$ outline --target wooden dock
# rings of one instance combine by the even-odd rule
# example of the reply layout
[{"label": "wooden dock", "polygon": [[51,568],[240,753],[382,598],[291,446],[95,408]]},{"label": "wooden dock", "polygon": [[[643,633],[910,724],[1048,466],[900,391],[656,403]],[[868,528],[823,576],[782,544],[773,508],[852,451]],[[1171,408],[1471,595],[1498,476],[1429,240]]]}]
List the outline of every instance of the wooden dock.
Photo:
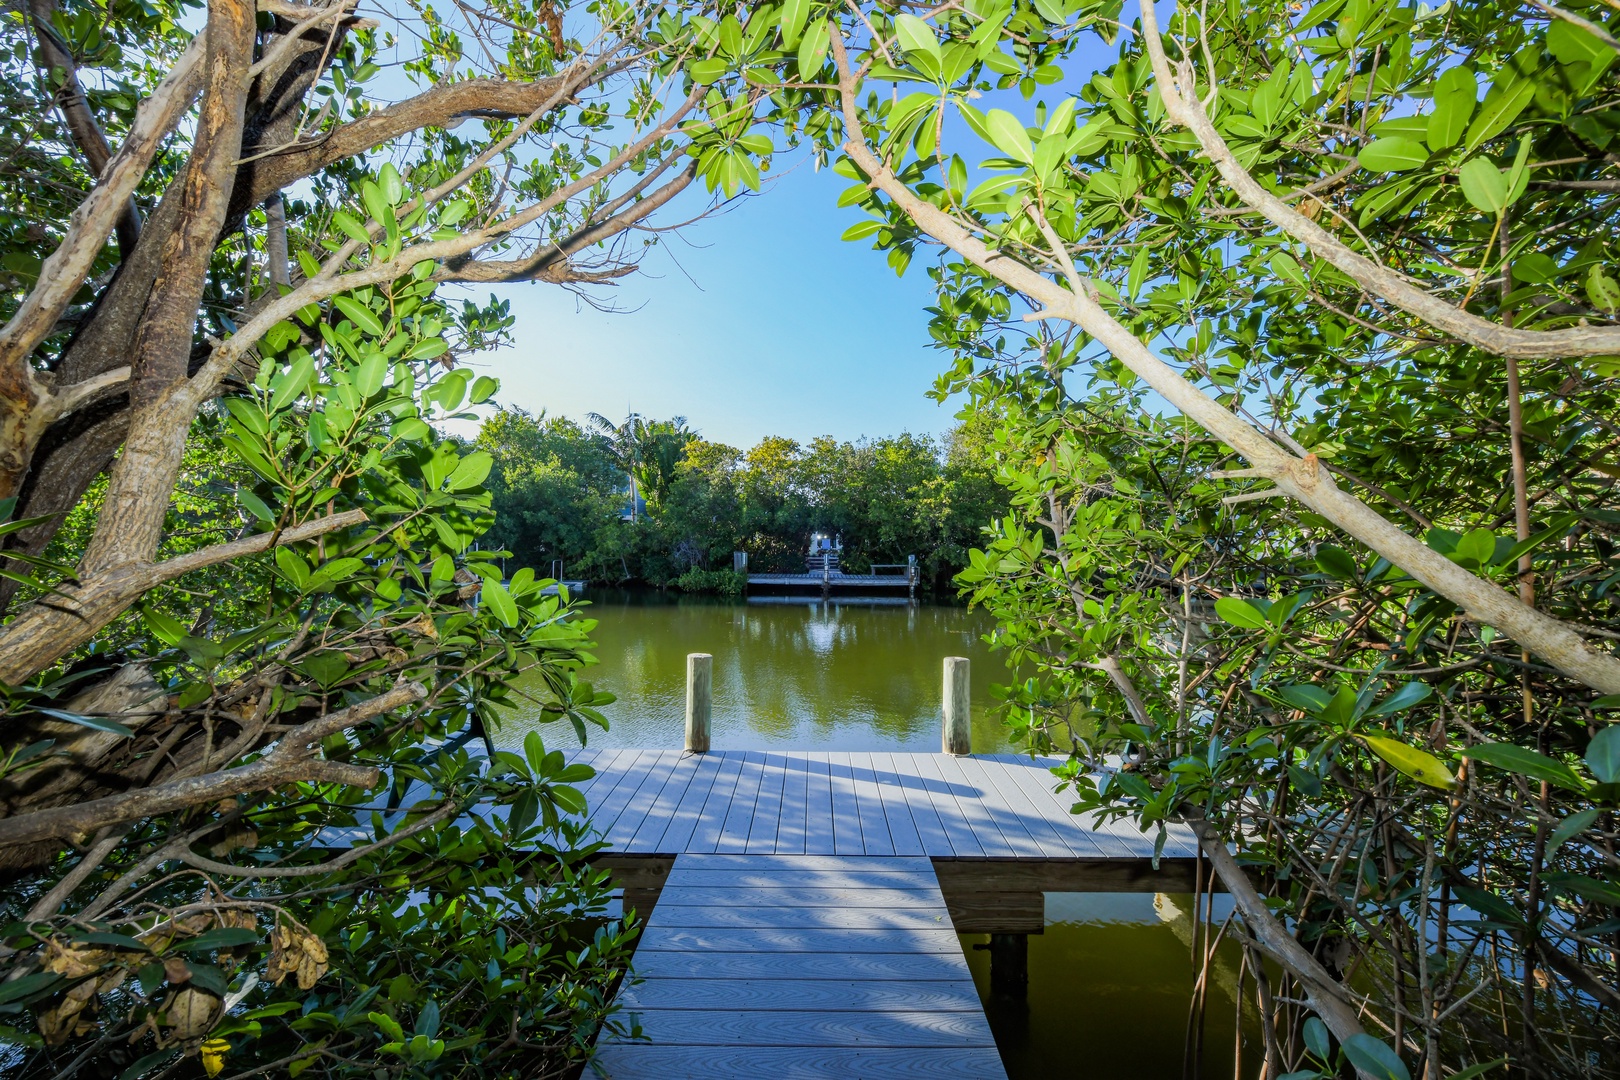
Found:
[{"label": "wooden dock", "polygon": [[624,988],[618,1001],[651,1041],[609,1041],[599,1044],[594,1069],[607,1080],[671,1080],[683,1077],[763,1078],[836,1077],[903,1080],[1000,1080],[1006,1076],[929,858],[919,856],[684,854],[677,857],[637,949],[635,967],[641,983]]},{"label": "wooden dock", "polygon": [[623,886],[625,904],[648,920],[633,964],[642,983],[623,988],[619,1003],[639,1020],[650,1042],[604,1042],[595,1069],[607,1080],[846,1078],[893,1080],[1005,1077],[957,934],[991,933],[993,980],[1000,946],[1014,970],[1021,969],[1027,935],[1043,932],[1045,891],[1190,891],[1197,849],[1189,831],[1175,827],[1155,866],[1154,838],[1123,824],[1073,815],[1049,770],[1056,761],[1015,755],[873,752],[586,750],[570,757],[598,771],[582,788],[591,806],[591,821],[610,850],[597,858]]},{"label": "wooden dock", "polygon": [[826,599],[836,595],[854,595],[882,591],[901,591],[911,598],[915,597],[918,580],[914,571],[902,574],[849,574],[834,570],[803,573],[761,573],[747,575],[747,583],[750,590],[761,589],[784,590],[795,595],[818,595]]}]

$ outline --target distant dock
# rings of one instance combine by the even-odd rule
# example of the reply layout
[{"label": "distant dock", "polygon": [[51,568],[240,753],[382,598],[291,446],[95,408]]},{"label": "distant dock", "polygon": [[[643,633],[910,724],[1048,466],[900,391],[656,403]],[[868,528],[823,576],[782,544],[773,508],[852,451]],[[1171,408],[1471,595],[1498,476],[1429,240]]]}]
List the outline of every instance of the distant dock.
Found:
[{"label": "distant dock", "polygon": [[918,575],[913,567],[902,573],[876,574],[849,574],[834,570],[797,574],[779,573],[747,575],[750,594],[757,590],[783,591],[793,595],[818,595],[824,599],[839,595],[867,595],[902,594],[909,598],[915,598]]}]

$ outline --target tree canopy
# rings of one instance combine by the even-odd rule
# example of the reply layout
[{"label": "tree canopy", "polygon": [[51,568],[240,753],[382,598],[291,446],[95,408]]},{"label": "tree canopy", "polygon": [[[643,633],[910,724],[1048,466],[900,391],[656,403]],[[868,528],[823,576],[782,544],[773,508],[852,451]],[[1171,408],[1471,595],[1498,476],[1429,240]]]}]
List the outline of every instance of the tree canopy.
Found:
[{"label": "tree canopy", "polygon": [[[495,458],[489,483],[495,520],[488,538],[526,564],[545,568],[560,559],[570,577],[609,583],[635,582],[732,591],[739,584],[731,575],[733,551],[745,551],[755,571],[802,572],[809,536],[818,529],[839,534],[844,544],[844,565],[859,570],[916,556],[926,583],[946,593],[985,524],[1005,510],[1007,502],[984,446],[984,425],[963,425],[940,440],[911,434],[846,443],[824,436],[805,444],[769,436],[747,452],[700,438],[679,420],[591,424],[591,431],[572,421],[507,409],[485,420],[473,445]],[[630,518],[629,470],[640,470],[636,490],[646,493],[646,512]]]}]

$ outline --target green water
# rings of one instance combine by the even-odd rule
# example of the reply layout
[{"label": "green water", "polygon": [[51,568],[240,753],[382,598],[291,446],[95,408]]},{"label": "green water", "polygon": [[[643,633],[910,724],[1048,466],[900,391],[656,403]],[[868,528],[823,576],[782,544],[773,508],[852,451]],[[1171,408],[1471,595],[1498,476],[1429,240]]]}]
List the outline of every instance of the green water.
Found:
[{"label": "green water", "polygon": [[[980,640],[992,625],[982,613],[945,605],[877,605],[833,602],[727,603],[700,598],[595,591],[586,614],[600,620],[595,653],[601,663],[584,677],[619,698],[605,710],[611,730],[587,733],[592,746],[677,749],[683,746],[686,654],[701,651],[713,654],[712,749],[939,750],[943,659],[948,656],[969,656],[975,752],[1002,752],[1009,749],[1002,726],[990,712],[990,683],[1008,680],[1004,666]],[[535,723],[519,709],[495,737],[498,744],[517,745]],[[567,724],[549,724],[541,730],[548,746],[559,748],[579,745]]]},{"label": "green water", "polygon": [[[989,955],[973,946],[988,942],[988,935],[960,935],[1010,1080],[1180,1080],[1184,1061],[1196,1058],[1186,1045],[1195,966],[1192,956],[1194,909],[1191,894],[1047,893],[1045,933],[1029,938],[1029,985],[1027,1001],[1002,1001],[989,996]],[[1258,1074],[1261,1052],[1251,977],[1246,987],[1241,1058],[1235,1063],[1234,1035],[1240,1022],[1234,1001],[1239,957],[1236,949],[1223,947],[1214,966],[1202,1024],[1202,1051],[1188,1077],[1232,1078],[1239,1067],[1244,1078]],[[1213,911],[1217,927],[1231,909],[1224,897],[1217,897]]]},{"label": "green water", "polygon": [[[588,734],[592,746],[680,748],[684,737],[685,654],[704,651],[714,655],[713,749],[938,750],[943,657],[970,657],[974,750],[1001,753],[1010,747],[991,709],[990,683],[1008,680],[1005,669],[980,640],[991,624],[981,613],[945,605],[875,606],[847,603],[748,604],[596,591],[587,613],[601,622],[596,634],[600,664],[586,676],[593,684],[613,692],[619,700],[605,710],[612,729]],[[989,955],[974,948],[986,935],[963,935],[963,943],[1011,1080],[1152,1080],[1181,1077],[1193,981],[1191,897],[1184,895],[1047,893],[1045,933],[1029,938],[1030,987],[1026,1002],[1002,1002],[989,997]],[[1233,1077],[1236,959],[1228,951],[1217,964],[1203,1022],[1203,1048],[1199,1077]],[[534,722],[519,709],[494,737],[499,745],[518,745]],[[541,730],[549,747],[574,747],[578,741],[566,723]],[[1251,1023],[1246,1023],[1242,1075],[1254,1076],[1259,1062]],[[1217,925],[1229,909],[1217,898]]]}]

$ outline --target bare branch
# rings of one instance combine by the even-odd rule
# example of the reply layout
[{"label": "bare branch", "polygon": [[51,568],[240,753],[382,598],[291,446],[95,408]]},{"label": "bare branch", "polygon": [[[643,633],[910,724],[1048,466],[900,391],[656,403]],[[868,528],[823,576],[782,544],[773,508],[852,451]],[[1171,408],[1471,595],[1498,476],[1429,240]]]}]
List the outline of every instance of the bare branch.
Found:
[{"label": "bare branch", "polygon": [[287,733],[268,753],[248,765],[144,788],[75,805],[60,807],[0,820],[0,846],[65,837],[287,783],[316,780],[370,787],[376,784],[379,770],[320,759],[315,753],[315,745],[326,736],[359,725],[425,697],[427,691],[417,683],[405,683],[374,698],[304,724]]}]

